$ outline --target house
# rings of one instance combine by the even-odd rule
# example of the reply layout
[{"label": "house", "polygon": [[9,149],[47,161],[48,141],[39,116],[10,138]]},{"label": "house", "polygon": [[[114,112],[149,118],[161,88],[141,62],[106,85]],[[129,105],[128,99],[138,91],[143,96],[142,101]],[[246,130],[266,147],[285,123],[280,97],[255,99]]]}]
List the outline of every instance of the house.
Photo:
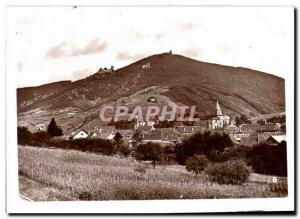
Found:
[{"label": "house", "polygon": [[286,135],[271,135],[266,141],[268,144],[273,145],[277,145],[284,141],[286,141]]},{"label": "house", "polygon": [[151,132],[147,134],[144,134],[143,137],[143,142],[145,143],[149,142],[156,143],[161,143],[163,142],[161,134],[162,133],[158,130],[156,130]]},{"label": "house", "polygon": [[101,127],[96,127],[95,130],[96,130],[94,135],[91,137],[95,138],[98,138],[112,140],[115,134],[115,132],[116,128],[113,126],[99,126]]},{"label": "house", "polygon": [[125,130],[116,130],[115,133],[119,132],[124,140],[130,141],[131,140],[134,133],[133,130],[127,130],[123,129]]},{"label": "house", "polygon": [[201,126],[177,126],[173,128],[175,129],[173,130],[175,130],[179,133],[184,136],[189,136],[194,134],[198,132],[203,132],[207,129]]},{"label": "house", "polygon": [[246,133],[261,132],[277,132],[281,131],[280,125],[276,123],[268,123],[264,124],[242,124],[240,127],[240,132]]},{"label": "house", "polygon": [[80,130],[74,134],[71,138],[74,139],[83,139],[89,137],[88,131],[87,133],[85,130]]},{"label": "house", "polygon": [[192,124],[195,126],[200,126],[206,129],[208,129],[209,123],[209,121],[204,119],[200,119],[199,121],[196,121]]},{"label": "house", "polygon": [[104,139],[110,140],[114,140],[113,139],[116,133],[113,132],[111,133],[104,134],[103,138],[104,136]]},{"label": "house", "polygon": [[240,141],[240,144],[246,146],[252,146],[260,142],[258,140],[258,134],[256,133],[252,133],[254,134],[251,134],[247,137],[242,137]]},{"label": "house", "polygon": [[144,125],[146,126],[140,126],[136,129],[138,130],[143,134],[149,134],[150,132],[155,130],[156,129],[152,126]]},{"label": "house", "polygon": [[156,118],[149,118],[149,120],[148,121],[140,120],[136,119],[135,122],[136,120],[134,127],[135,129],[139,129],[139,128],[147,126],[146,127],[145,129],[149,129],[153,130],[155,129],[154,126],[156,124],[158,124],[159,120]]},{"label": "house", "polygon": [[233,137],[234,137],[237,143],[240,143],[242,138],[246,138],[250,136],[250,133],[235,132],[237,133],[233,133]]},{"label": "house", "polygon": [[92,130],[88,132],[90,138],[96,137],[98,133],[96,130]]},{"label": "house", "polygon": [[144,134],[143,137],[143,142],[145,143],[149,142],[163,144],[174,144],[180,141],[180,139],[181,135],[177,132],[174,130],[170,128],[165,128],[161,129],[157,129],[147,134]]},{"label": "house", "polygon": [[148,98],[147,101],[150,102],[157,102],[156,98],[152,96]]},{"label": "house", "polygon": [[113,133],[99,133],[99,132],[89,137],[94,138],[98,138],[103,139],[112,140],[115,134],[116,133],[111,132]]},{"label": "house", "polygon": [[230,133],[231,134],[228,134],[230,138],[234,144],[239,144],[239,143],[235,137],[234,138],[234,134]]},{"label": "house", "polygon": [[258,142],[266,142],[266,141],[271,135],[272,134],[266,133],[257,133],[258,135]]},{"label": "house", "polygon": [[142,69],[150,69],[151,68],[150,63],[146,63],[148,64],[142,65]]},{"label": "house", "polygon": [[224,126],[224,131],[225,133],[229,133],[233,134],[234,133],[239,132],[239,128],[233,124],[231,124],[229,125],[225,127]]},{"label": "house", "polygon": [[176,144],[177,143],[181,141],[181,136],[182,138],[181,134],[172,128],[162,128],[157,130],[161,131],[161,137],[163,142],[174,143]]},{"label": "house", "polygon": [[41,124],[37,124],[36,127],[36,131],[46,131],[46,125],[42,123]]},{"label": "house", "polygon": [[110,133],[116,130],[115,126],[101,126],[99,127],[98,127],[95,129],[102,133]]}]

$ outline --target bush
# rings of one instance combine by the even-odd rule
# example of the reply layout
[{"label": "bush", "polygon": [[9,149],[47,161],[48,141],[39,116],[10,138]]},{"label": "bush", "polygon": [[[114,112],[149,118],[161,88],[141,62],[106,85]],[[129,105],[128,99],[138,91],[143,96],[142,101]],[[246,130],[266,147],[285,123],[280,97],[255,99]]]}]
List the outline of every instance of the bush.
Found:
[{"label": "bush", "polygon": [[127,157],[131,154],[132,150],[130,149],[129,145],[123,142],[118,148],[117,150],[118,152],[121,156],[122,157]]},{"label": "bush", "polygon": [[208,167],[205,171],[209,178],[211,182],[216,182],[220,184],[241,184],[247,181],[249,177],[251,172],[250,168],[246,166],[245,162],[240,160],[230,160],[226,162],[213,164]]},{"label": "bush", "polygon": [[51,140],[47,142],[47,147],[52,147],[64,149],[69,149],[82,151],[87,152],[99,153],[103,154],[110,155],[115,153],[115,148],[112,142],[108,140],[98,139],[75,139],[73,140]]},{"label": "bush", "polygon": [[23,127],[17,127],[17,132],[18,144],[21,145],[29,145],[32,139],[32,133],[27,129],[29,128]]},{"label": "bush", "polygon": [[203,155],[195,155],[187,159],[186,163],[186,167],[187,171],[193,172],[197,174],[201,173],[206,167],[208,164],[208,159]]},{"label": "bush", "polygon": [[283,176],[287,176],[287,159],[286,142],[284,141],[279,144],[280,145],[274,146],[272,146],[265,143],[261,143],[254,146],[251,149],[247,154],[247,157],[248,163],[252,168],[254,172],[262,174],[270,175]]},{"label": "bush", "polygon": [[280,180],[276,183],[271,183],[269,186],[271,192],[274,192],[280,194],[288,194],[288,188],[287,181],[285,180]]},{"label": "bush", "polygon": [[228,134],[224,133],[223,134],[207,132],[203,132],[205,133],[197,133],[193,135],[189,138],[185,140],[180,144],[176,145],[176,150],[175,148],[176,153],[177,161],[180,164],[184,165],[186,160],[187,159],[192,156],[196,154],[200,154],[208,156],[209,155],[211,151],[215,150],[220,151],[224,151],[225,148],[232,147],[233,143]]},{"label": "bush", "polygon": [[226,148],[223,152],[216,150],[211,151],[208,156],[207,156],[210,161],[217,162],[225,162],[229,160],[233,160],[240,159],[245,161],[246,163],[247,159],[246,158],[247,154],[251,149],[250,147],[239,145],[234,146],[229,148]]},{"label": "bush", "polygon": [[46,147],[49,140],[50,140],[50,136],[45,132],[43,131],[39,131],[34,133],[33,132],[31,140],[31,144],[35,146]]}]

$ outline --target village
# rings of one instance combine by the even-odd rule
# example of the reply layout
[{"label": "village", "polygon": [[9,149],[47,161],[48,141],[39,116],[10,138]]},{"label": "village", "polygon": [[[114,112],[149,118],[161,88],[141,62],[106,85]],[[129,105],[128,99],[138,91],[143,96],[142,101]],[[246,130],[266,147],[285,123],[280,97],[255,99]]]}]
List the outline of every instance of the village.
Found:
[{"label": "village", "polygon": [[[199,132],[203,133],[208,131],[212,133],[228,134],[234,144],[246,146],[252,146],[261,142],[266,142],[272,145],[276,145],[286,140],[285,123],[274,122],[270,122],[266,119],[255,123],[248,123],[236,124],[235,119],[231,118],[227,115],[224,115],[218,101],[217,100],[214,112],[205,119],[188,124],[179,121],[169,122],[162,122],[157,119],[153,119],[149,121],[134,121],[134,125],[129,128],[115,127],[112,123],[104,126],[96,126],[77,130],[72,132],[69,136],[64,136],[68,139],[100,138],[101,139],[113,140],[116,134],[118,133],[122,136],[122,140],[132,147],[133,137],[137,131],[141,136],[143,144],[148,142],[157,143],[163,146],[168,145],[174,145],[181,142],[194,134]],[[150,99],[150,101],[155,101],[154,99]]]}]

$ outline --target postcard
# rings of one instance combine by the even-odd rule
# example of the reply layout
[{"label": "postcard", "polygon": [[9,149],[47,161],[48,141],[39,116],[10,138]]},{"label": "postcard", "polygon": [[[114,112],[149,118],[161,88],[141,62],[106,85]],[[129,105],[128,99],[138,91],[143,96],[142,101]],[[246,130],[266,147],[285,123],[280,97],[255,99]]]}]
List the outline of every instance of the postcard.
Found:
[{"label": "postcard", "polygon": [[236,212],[271,212],[294,211],[294,14],[294,7],[182,6],[90,6],[70,5],[53,7],[39,6],[7,6],[6,11],[6,95],[7,205],[7,213],[173,213]]}]

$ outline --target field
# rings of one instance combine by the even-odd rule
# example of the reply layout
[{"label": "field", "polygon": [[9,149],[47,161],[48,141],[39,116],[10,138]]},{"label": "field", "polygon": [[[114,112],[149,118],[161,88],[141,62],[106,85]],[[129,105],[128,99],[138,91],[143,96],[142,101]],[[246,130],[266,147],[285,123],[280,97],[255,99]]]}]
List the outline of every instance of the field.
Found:
[{"label": "field", "polygon": [[[249,182],[242,185],[220,185],[209,181],[205,174],[195,175],[186,171],[183,166],[175,165],[166,166],[158,165],[154,170],[150,164],[141,163],[130,158],[121,158],[114,156],[107,156],[83,152],[23,146],[19,146],[19,184],[20,193],[26,197],[35,201],[72,200],[138,200],[161,199],[202,199],[225,198],[245,198],[282,197],[288,194],[271,190],[271,183],[272,177],[255,174],[251,175]],[[145,173],[137,170],[139,169],[146,169]]]}]

